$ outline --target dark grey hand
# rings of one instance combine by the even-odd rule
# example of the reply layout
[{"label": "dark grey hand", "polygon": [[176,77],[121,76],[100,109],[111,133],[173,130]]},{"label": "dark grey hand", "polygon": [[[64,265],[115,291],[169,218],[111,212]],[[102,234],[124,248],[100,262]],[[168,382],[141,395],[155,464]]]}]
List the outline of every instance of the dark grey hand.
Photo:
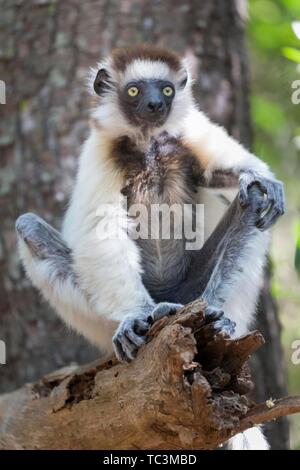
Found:
[{"label": "dark grey hand", "polygon": [[179,304],[166,302],[161,302],[154,307],[148,305],[131,315],[126,316],[117,329],[113,337],[113,343],[116,355],[119,360],[129,362],[135,358],[138,350],[147,340],[146,333],[154,322],[167,315],[175,313],[183,305]]},{"label": "dark grey hand", "polygon": [[270,177],[265,177],[252,170],[247,171],[242,171],[239,180],[240,187],[239,194],[239,198],[241,205],[245,207],[250,204],[249,190],[253,185],[257,185],[265,196],[262,198],[256,198],[257,205],[254,209],[260,216],[256,223],[257,228],[264,230],[270,228],[285,211],[285,205],[284,188],[282,183],[274,178]]}]

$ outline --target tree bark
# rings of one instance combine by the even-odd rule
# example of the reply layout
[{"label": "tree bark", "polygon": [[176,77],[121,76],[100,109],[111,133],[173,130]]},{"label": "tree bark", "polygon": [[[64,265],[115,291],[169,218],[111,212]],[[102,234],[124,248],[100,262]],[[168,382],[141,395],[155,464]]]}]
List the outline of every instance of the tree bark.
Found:
[{"label": "tree bark", "polygon": [[238,432],[285,413],[300,412],[300,397],[291,397],[278,403],[270,403],[255,406],[244,395],[253,386],[245,363],[249,355],[264,342],[259,332],[253,332],[243,337],[232,340],[222,333],[214,334],[213,323],[206,322],[204,313],[205,303],[196,300],[172,317],[164,318],[153,326],[149,333],[151,341],[139,351],[137,358],[130,364],[119,364],[116,359],[79,368],[68,368],[49,375],[37,383],[29,385],[17,391],[0,397],[0,449],[148,449],[213,449]]},{"label": "tree bark", "polygon": [[[248,99],[247,62],[244,46],[244,27],[241,17],[244,2],[240,0],[157,0],[153,1],[67,0],[63,2],[31,0],[24,2],[0,0],[1,7],[0,26],[0,78],[5,81],[7,90],[6,105],[1,105],[0,134],[1,163],[0,200],[0,339],[5,341],[7,346],[7,364],[1,367],[0,390],[5,391],[11,390],[27,381],[31,381],[54,369],[75,361],[81,363],[96,357],[97,353],[82,340],[69,333],[32,288],[21,269],[15,247],[14,220],[23,212],[34,211],[58,228],[71,188],[80,146],[87,134],[88,99],[84,86],[87,68],[95,63],[114,46],[121,46],[146,41],[170,47],[189,56],[199,79],[195,91],[200,105],[213,119],[226,127],[229,132],[249,147],[251,140]],[[271,300],[267,280],[262,305],[263,330],[268,345],[257,358],[257,368],[260,400],[285,394],[284,377],[281,358],[277,313]],[[287,424],[272,424],[273,430],[271,441],[275,448],[286,447]]]}]

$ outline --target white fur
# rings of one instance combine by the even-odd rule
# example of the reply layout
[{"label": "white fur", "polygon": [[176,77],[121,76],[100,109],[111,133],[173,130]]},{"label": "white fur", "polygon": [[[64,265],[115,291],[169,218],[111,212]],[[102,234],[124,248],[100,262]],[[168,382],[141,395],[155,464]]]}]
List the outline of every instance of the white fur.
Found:
[{"label": "white fur", "polygon": [[[174,135],[179,135],[182,131],[182,123],[184,118],[187,117],[189,110],[193,109],[194,103],[191,88],[192,81],[190,72],[183,67],[176,75],[167,65],[157,61],[153,61],[135,60],[127,69],[124,73],[118,72],[113,69],[109,60],[97,64],[97,68],[91,69],[88,83],[90,92],[94,94],[93,89],[93,84],[97,71],[101,68],[108,68],[112,81],[118,83],[120,87],[124,86],[132,80],[142,78],[167,79],[175,84],[176,92],[176,96],[166,123],[160,127],[154,128],[148,133],[145,142],[145,137],[138,128],[130,124],[120,110],[117,93],[114,89],[107,93],[99,99],[99,105],[92,110],[92,117],[98,122],[99,126],[108,133],[111,139],[123,135],[128,135],[137,140],[140,144],[147,143],[150,137],[158,135],[164,130]],[[178,85],[187,74],[188,79],[187,84],[182,90]]]},{"label": "white fur", "polygon": [[[109,159],[109,148],[106,136],[94,129],[86,143],[80,158],[77,180],[69,208],[65,217],[62,234],[67,243],[73,251],[74,264],[73,268],[84,290],[88,292],[90,301],[98,315],[114,319],[120,321],[126,313],[132,312],[135,308],[150,301],[150,297],[143,285],[141,279],[140,255],[136,244],[126,234],[126,214],[120,205],[120,192],[123,182],[120,174]],[[107,208],[105,216],[112,230],[116,233],[121,230],[122,239],[100,238],[96,231],[100,221],[98,212],[105,203]]]},{"label": "white fur", "polygon": [[123,85],[133,80],[150,79],[157,78],[155,79],[165,80],[170,79],[175,83],[175,75],[170,69],[167,64],[160,61],[153,61],[137,59],[132,62],[127,68],[124,74],[123,79]]},{"label": "white fur", "polygon": [[119,206],[122,181],[120,175],[114,168],[108,157],[109,148],[106,136],[94,130],[82,149],[77,179],[71,201],[64,220],[62,234],[69,247],[73,250],[73,268],[81,289],[75,289],[69,279],[59,280],[55,277],[50,263],[46,260],[38,260],[32,256],[25,243],[20,240],[20,253],[26,270],[34,285],[40,289],[62,318],[71,326],[99,347],[108,352],[112,352],[111,337],[118,323],[126,316],[147,303],[153,303],[141,280],[140,256],[136,244],[124,233],[124,239],[100,239],[96,231],[100,218],[97,212],[104,203],[109,209],[105,216],[113,229],[124,231],[128,226],[123,224],[127,217]]},{"label": "white fur", "polygon": [[[244,255],[240,258],[239,263],[244,271],[238,273],[237,278],[233,281],[234,287],[230,289],[226,294],[226,300],[223,309],[226,315],[236,322],[235,336],[237,337],[247,333],[253,324],[255,316],[258,297],[263,280],[263,270],[265,265],[266,257],[269,245],[269,232],[258,232],[256,236],[251,242],[247,248],[246,246]],[[255,253],[255,259],[252,258]]]},{"label": "white fur", "polygon": [[211,122],[206,115],[193,106],[190,109],[183,121],[183,127],[184,143],[193,150],[206,172],[206,175],[209,180],[211,172],[216,169],[254,169],[266,176],[272,175],[266,163],[262,161],[248,151],[239,143],[236,140],[229,136],[225,129]]},{"label": "white fur", "polygon": [[58,279],[48,260],[39,260],[33,257],[26,244],[20,238],[19,243],[19,252],[27,274],[35,287],[39,288],[42,293],[62,319],[78,333],[83,335],[93,344],[101,349],[103,353],[112,354],[112,345],[111,338],[116,328],[118,323],[112,319],[97,316],[96,312],[92,309],[85,292],[79,288],[75,288],[69,278],[64,280]]},{"label": "white fur", "polygon": [[263,433],[259,427],[255,427],[248,429],[242,433],[238,434],[230,439],[227,444],[228,446],[228,450],[269,450],[269,445]]},{"label": "white fur", "polygon": [[[66,322],[94,343],[108,351],[112,351],[111,338],[116,325],[128,314],[138,310],[141,305],[153,303],[142,282],[140,256],[137,246],[125,233],[126,213],[119,206],[120,190],[124,183],[122,177],[109,158],[111,140],[121,135],[128,135],[137,140],[140,145],[148,145],[149,139],[165,130],[171,135],[183,137],[184,142],[198,158],[205,169],[207,179],[213,169],[233,169],[252,168],[265,175],[271,174],[267,165],[249,152],[227,134],[225,130],[211,122],[194,104],[191,89],[191,79],[189,73],[187,85],[181,90],[178,85],[183,76],[183,69],[176,75],[167,65],[160,62],[137,60],[132,63],[123,74],[114,70],[110,58],[91,70],[89,82],[90,90],[98,69],[104,67],[108,69],[114,83],[123,85],[133,79],[146,78],[170,79],[176,85],[176,94],[168,120],[162,127],[153,129],[146,136],[138,129],[128,123],[120,110],[116,90],[112,90],[99,99],[99,104],[92,110],[92,116],[96,123],[92,128],[90,136],[83,146],[75,187],[63,225],[63,237],[72,249],[74,262],[73,267],[82,290],[75,289],[68,280],[60,281],[51,278],[51,270],[45,261],[38,261],[32,258],[25,244],[21,242],[20,251],[27,271],[34,284],[40,289]],[[241,274],[237,292],[230,293],[225,307],[237,323],[237,334],[245,333],[252,319],[260,283],[262,270],[267,244],[267,236],[259,233],[255,241],[261,260],[254,266],[250,255],[244,255],[243,264],[248,283]],[[111,204],[107,218],[115,231],[121,230],[125,236],[121,240],[105,239],[100,240],[96,231],[100,219],[97,212],[101,204]],[[235,442],[245,439],[246,434],[255,438],[256,446],[262,445],[256,439],[260,432],[256,427],[240,436],[232,439],[232,448],[237,448]],[[206,208],[211,215],[210,228],[215,224],[216,215],[213,209]]]}]

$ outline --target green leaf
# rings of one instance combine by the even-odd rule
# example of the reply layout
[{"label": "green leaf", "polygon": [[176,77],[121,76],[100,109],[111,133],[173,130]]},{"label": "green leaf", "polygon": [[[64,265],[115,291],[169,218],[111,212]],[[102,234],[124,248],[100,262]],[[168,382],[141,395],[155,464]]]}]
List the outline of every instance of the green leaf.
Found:
[{"label": "green leaf", "polygon": [[299,276],[300,276],[300,220],[298,220],[295,226],[296,238],[296,245],[295,262],[295,268]]},{"label": "green leaf", "polygon": [[280,9],[277,4],[270,0],[252,0],[250,7],[251,17],[257,21],[263,22],[271,24],[275,24],[280,22],[282,17]]},{"label": "green leaf", "polygon": [[300,4],[299,0],[280,0],[279,3],[281,3],[289,12],[291,16],[296,17],[300,14]]},{"label": "green leaf", "polygon": [[[300,277],[300,248],[298,245],[296,249],[295,260],[295,267],[298,274]],[[300,237],[299,239],[299,245],[300,243]]]},{"label": "green leaf", "polygon": [[294,48],[288,47],[284,47],[283,49],[282,47],[282,52],[283,56],[284,56],[290,60],[295,62],[300,63],[300,50]]}]

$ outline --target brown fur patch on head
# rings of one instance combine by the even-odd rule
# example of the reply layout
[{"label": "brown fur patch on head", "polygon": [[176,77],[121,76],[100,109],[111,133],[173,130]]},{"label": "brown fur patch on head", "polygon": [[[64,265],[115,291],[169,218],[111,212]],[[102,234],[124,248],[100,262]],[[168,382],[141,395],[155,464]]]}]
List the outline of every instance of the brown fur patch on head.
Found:
[{"label": "brown fur patch on head", "polygon": [[124,48],[117,48],[112,51],[112,55],[113,65],[115,69],[121,72],[124,72],[129,64],[138,59],[143,60],[159,61],[162,62],[167,63],[171,70],[176,72],[180,70],[181,66],[180,59],[178,55],[172,51],[162,48],[149,45],[140,45],[140,46]]}]

